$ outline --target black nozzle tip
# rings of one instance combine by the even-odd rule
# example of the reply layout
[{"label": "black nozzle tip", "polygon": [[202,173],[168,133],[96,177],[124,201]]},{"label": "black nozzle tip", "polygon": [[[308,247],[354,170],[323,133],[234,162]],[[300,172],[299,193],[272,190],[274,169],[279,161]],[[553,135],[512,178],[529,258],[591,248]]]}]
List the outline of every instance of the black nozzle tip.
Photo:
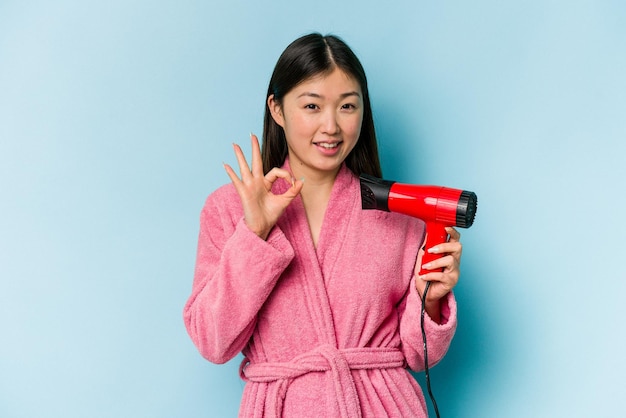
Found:
[{"label": "black nozzle tip", "polygon": [[469,228],[473,224],[475,217],[477,209],[477,196],[474,192],[466,191],[462,191],[457,205],[456,220],[456,225],[463,228]]},{"label": "black nozzle tip", "polygon": [[386,211],[389,211],[388,204],[388,198],[391,187],[395,182],[393,181],[383,180],[367,174],[361,174],[360,178],[362,209],[374,209]]}]

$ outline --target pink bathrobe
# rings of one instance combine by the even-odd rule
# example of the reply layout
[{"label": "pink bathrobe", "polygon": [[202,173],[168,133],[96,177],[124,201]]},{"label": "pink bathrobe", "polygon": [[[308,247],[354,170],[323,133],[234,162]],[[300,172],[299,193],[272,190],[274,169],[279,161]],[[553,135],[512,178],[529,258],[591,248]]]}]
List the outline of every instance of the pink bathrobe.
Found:
[{"label": "pink bathrobe", "polygon": [[[241,352],[245,355],[240,374],[246,383],[239,415],[243,417],[426,417],[427,410],[422,390],[406,369],[423,370],[423,346],[420,324],[421,302],[415,289],[413,275],[416,256],[424,238],[424,223],[404,215],[361,209],[359,180],[344,165],[336,178],[316,249],[313,244],[302,202],[299,196],[293,201],[265,241],[250,231],[244,223],[240,200],[232,184],[221,187],[209,196],[202,211],[196,267],[192,293],[184,309],[184,319],[188,332],[201,354],[212,363],[224,363]],[[437,363],[447,351],[456,327],[456,303],[450,293],[442,302],[442,325],[427,317],[425,322],[430,363]],[[274,185],[274,193],[283,193],[290,185],[279,179]]]}]

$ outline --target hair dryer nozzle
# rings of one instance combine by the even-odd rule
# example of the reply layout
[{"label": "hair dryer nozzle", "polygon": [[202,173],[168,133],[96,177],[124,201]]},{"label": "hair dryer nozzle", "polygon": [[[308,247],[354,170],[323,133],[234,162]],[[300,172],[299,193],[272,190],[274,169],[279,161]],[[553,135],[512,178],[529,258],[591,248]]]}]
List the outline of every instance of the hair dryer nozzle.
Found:
[{"label": "hair dryer nozzle", "polygon": [[456,225],[465,228],[469,228],[473,223],[475,218],[477,207],[477,195],[473,192],[468,191],[464,190],[461,194],[457,205],[456,220]]},{"label": "hair dryer nozzle", "polygon": [[376,177],[361,173],[360,178],[362,205],[362,209],[375,209],[385,211],[389,211],[388,202],[389,193],[392,185],[396,182],[393,181],[383,180]]}]

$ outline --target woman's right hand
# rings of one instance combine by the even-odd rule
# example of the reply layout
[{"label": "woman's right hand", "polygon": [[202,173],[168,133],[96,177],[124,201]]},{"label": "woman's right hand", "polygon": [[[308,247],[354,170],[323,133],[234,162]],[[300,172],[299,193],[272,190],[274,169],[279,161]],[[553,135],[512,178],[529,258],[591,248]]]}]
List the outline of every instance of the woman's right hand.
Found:
[{"label": "woman's right hand", "polygon": [[[250,168],[241,149],[237,144],[233,144],[241,175],[241,180],[230,165],[224,164],[225,169],[240,197],[244,212],[245,221],[250,230],[265,240],[283,212],[291,202],[300,192],[303,186],[303,181],[295,180],[289,171],[276,167],[272,169],[264,176],[260,147],[256,135],[251,134],[252,160],[252,168]],[[273,194],[271,190],[273,183],[280,177],[292,185],[286,192],[280,195]]]}]

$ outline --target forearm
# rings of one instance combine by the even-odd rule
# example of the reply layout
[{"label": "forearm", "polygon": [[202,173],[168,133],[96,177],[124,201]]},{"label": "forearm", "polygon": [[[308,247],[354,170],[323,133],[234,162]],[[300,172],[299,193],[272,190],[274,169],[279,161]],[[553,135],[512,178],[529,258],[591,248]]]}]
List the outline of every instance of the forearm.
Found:
[{"label": "forearm", "polygon": [[192,340],[202,355],[214,363],[222,363],[227,361],[239,352],[246,344],[254,330],[256,315],[271,292],[278,279],[293,257],[293,250],[280,230],[270,235],[267,242],[259,239],[241,221],[222,249],[215,247],[216,238],[201,235],[193,289],[184,311],[185,324]]},{"label": "forearm", "polygon": [[[438,362],[444,356],[455,333],[457,322],[457,311],[455,297],[451,292],[431,306],[429,302],[424,306],[426,311],[424,322],[424,329],[428,337],[429,365],[431,366]],[[405,304],[401,310],[400,333],[402,341],[402,348],[410,368],[418,371],[424,369],[422,329],[420,325],[422,302],[419,294],[414,285],[408,294]]]}]

